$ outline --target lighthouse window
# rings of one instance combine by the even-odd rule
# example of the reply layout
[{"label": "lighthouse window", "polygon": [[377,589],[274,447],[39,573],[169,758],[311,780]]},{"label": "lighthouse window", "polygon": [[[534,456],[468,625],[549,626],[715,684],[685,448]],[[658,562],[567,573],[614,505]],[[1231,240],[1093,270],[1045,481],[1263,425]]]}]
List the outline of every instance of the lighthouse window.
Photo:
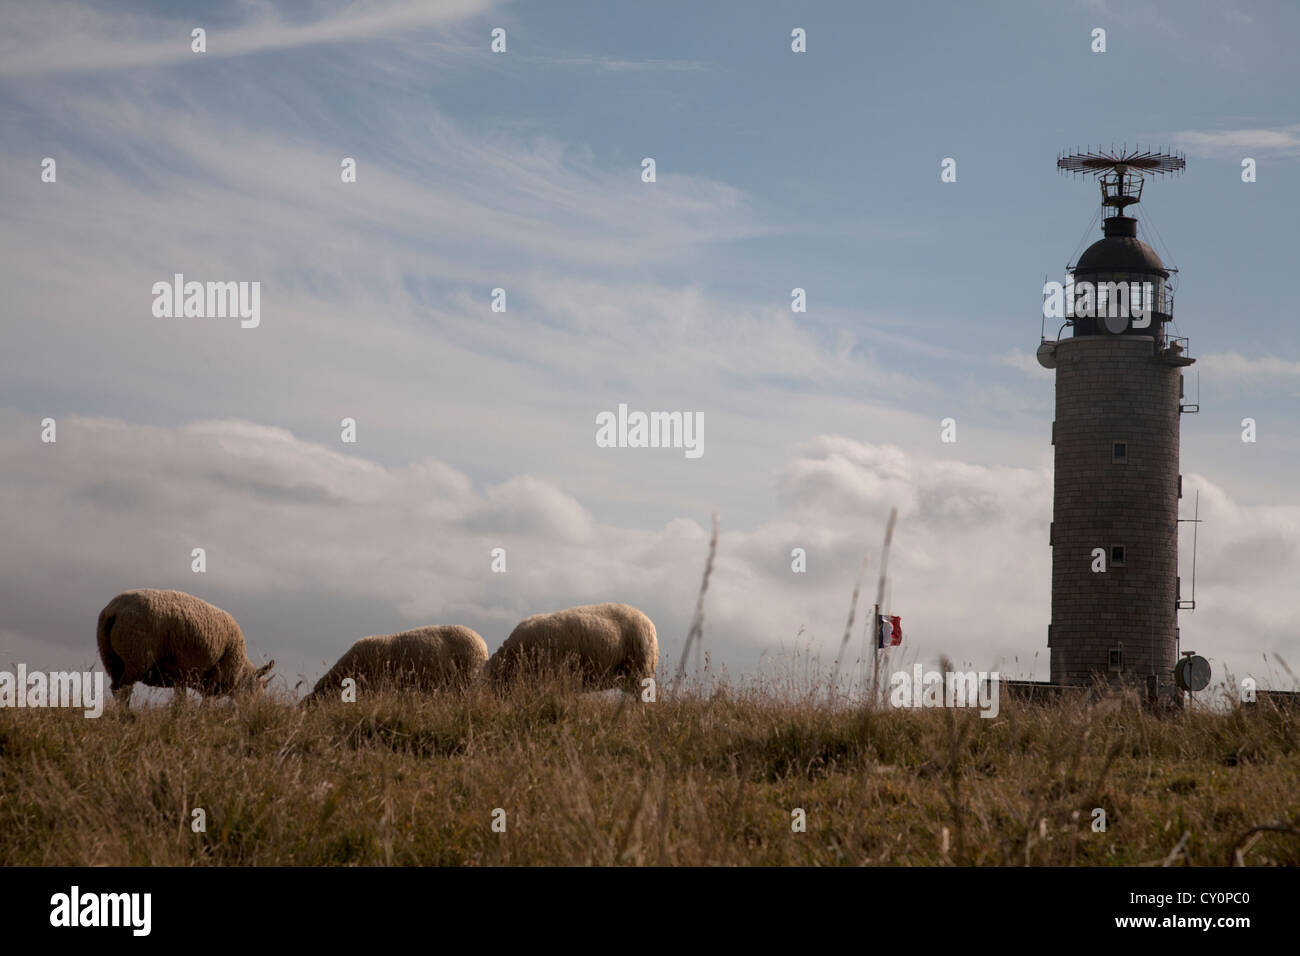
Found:
[{"label": "lighthouse window", "polygon": [[1112,462],[1117,463],[1126,464],[1128,460],[1127,443],[1123,442],[1117,442],[1113,444]]},{"label": "lighthouse window", "polygon": [[1111,546],[1111,566],[1125,566],[1126,562],[1126,551],[1125,546]]}]

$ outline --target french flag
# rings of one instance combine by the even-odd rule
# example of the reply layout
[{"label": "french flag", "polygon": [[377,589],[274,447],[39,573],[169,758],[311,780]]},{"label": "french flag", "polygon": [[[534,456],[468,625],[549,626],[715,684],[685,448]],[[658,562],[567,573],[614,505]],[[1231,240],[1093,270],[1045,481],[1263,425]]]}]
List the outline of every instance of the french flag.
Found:
[{"label": "french flag", "polygon": [[878,620],[878,648],[901,645],[902,639],[901,618],[897,616],[891,616],[879,615]]}]

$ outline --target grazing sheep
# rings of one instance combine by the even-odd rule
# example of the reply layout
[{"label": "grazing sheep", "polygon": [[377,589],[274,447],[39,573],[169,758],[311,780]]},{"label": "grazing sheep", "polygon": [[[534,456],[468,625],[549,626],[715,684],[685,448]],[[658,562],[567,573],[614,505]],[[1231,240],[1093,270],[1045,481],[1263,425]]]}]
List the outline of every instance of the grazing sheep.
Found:
[{"label": "grazing sheep", "polygon": [[315,686],[306,699],[312,700],[339,693],[344,678],[354,678],[358,687],[429,690],[447,686],[464,686],[478,676],[488,658],[487,645],[479,634],[467,627],[456,625],[422,627],[394,634],[365,637],[356,642]]},{"label": "grazing sheep", "polygon": [[626,604],[603,603],[530,616],[520,623],[488,662],[487,674],[497,684],[508,682],[522,665],[543,668],[565,663],[576,666],[585,687],[595,689],[619,687],[632,693],[639,691],[643,679],[654,676],[658,661],[658,644],[654,624],[643,612]]},{"label": "grazing sheep", "polygon": [[127,707],[133,685],[138,682],[157,687],[194,688],[207,697],[240,692],[261,692],[275,661],[256,669],[247,656],[244,636],[232,615],[190,594],[172,590],[139,589],[126,591],[113,598],[99,614],[97,633],[99,652],[117,702]]}]

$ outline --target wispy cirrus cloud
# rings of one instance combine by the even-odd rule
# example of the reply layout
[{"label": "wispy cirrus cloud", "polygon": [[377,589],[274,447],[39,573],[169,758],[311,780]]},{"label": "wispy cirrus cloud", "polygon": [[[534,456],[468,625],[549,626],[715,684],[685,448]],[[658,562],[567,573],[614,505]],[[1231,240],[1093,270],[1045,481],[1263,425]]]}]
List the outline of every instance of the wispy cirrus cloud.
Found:
[{"label": "wispy cirrus cloud", "polygon": [[1220,130],[1184,130],[1174,134],[1174,143],[1192,156],[1211,158],[1239,159],[1245,156],[1271,156],[1294,157],[1300,156],[1300,123],[1270,128],[1263,127]]},{"label": "wispy cirrus cloud", "polygon": [[[887,334],[890,351],[905,340],[856,312],[805,322],[782,300],[760,302],[713,290],[698,264],[715,247],[771,234],[748,194],[717,179],[663,171],[654,185],[641,183],[639,160],[613,164],[560,140],[455,122],[430,103],[372,101],[361,122],[329,115],[336,76],[319,68],[311,81],[286,70],[278,92],[294,103],[292,117],[258,92],[259,78],[227,63],[219,91],[157,74],[89,89],[63,81],[59,107],[39,135],[58,144],[59,181],[45,185],[37,176],[0,183],[7,218],[21,227],[0,236],[0,270],[12,314],[44,318],[18,324],[0,358],[0,401],[123,414],[156,423],[204,414],[272,421],[313,435],[352,415],[381,459],[403,461],[437,448],[456,447],[463,468],[495,474],[533,467],[571,491],[584,490],[616,508],[699,514],[710,482],[736,467],[756,478],[749,490],[729,489],[732,507],[758,510],[766,499],[769,442],[793,443],[806,435],[809,420],[826,429],[870,420],[875,437],[899,438],[916,429],[917,412],[905,403],[935,398],[936,388],[862,347],[874,335]],[[706,410],[713,452],[685,483],[671,462],[654,459],[627,473],[617,458],[597,454],[592,440],[594,415],[622,401],[643,408]],[[230,335],[218,323],[156,320],[149,313],[151,285],[178,272],[200,280],[234,276],[263,282],[263,327]],[[0,141],[0,162],[31,163],[21,140]],[[357,156],[358,182],[340,183],[342,155]],[[491,289],[507,290],[507,311],[490,311]]]},{"label": "wispy cirrus cloud", "polygon": [[709,64],[697,61],[656,58],[634,59],[606,57],[570,56],[568,57],[524,57],[553,65],[580,68],[589,68],[612,73],[635,72],[652,72],[656,71],[694,73],[707,71],[711,68]]},{"label": "wispy cirrus cloud", "polygon": [[290,20],[266,4],[240,4],[234,14],[220,9],[214,15],[160,16],[70,0],[48,0],[40,4],[7,5],[0,19],[0,75],[72,73],[163,65],[193,58],[191,31],[200,26],[208,33],[205,57],[224,58],[316,45],[362,40],[422,27],[446,27],[485,13],[501,5],[501,0],[372,0],[368,2],[316,3],[306,15]]}]

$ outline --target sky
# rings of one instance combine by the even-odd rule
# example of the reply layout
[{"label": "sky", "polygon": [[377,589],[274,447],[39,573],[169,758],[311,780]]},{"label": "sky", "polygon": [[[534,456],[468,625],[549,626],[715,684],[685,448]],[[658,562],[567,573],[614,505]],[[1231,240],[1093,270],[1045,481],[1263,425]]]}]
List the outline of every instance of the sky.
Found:
[{"label": "sky", "polygon": [[[1036,364],[1043,289],[1098,232],[1096,183],[1056,172],[1056,156],[1076,147],[1146,143],[1185,152],[1186,173],[1150,183],[1136,212],[1142,235],[1179,274],[1175,322],[1198,360],[1187,377],[1202,410],[1182,417],[1183,518],[1200,492],[1195,611],[1180,614],[1182,642],[1224,673],[1292,688],[1284,663],[1300,658],[1299,338],[1288,293],[1300,203],[1299,8],[1284,2],[708,3],[311,2],[172,5],[55,0],[0,8],[0,541],[0,666],[92,666],[96,615],[115,593],[138,586],[186,589],[235,614],[256,663],[274,657],[287,684],[312,683],[358,637],[427,624],[468,624],[495,649],[524,615],[606,600],[637,604],[657,622],[663,663],[675,666],[694,611],[715,511],[721,532],[704,607],[704,650],[733,678],[778,672],[795,656],[834,659],[863,557],[870,559],[847,662],[858,660],[888,511],[898,507],[888,599],[906,634],[895,663],[953,661],[1045,680],[1050,606],[1053,379]],[[154,285],[179,273],[191,280],[260,282],[260,321],[153,315]],[[703,450],[598,447],[595,417],[618,408],[703,415]],[[1192,541],[1184,533],[1181,574],[1191,580]],[[957,441],[941,441],[942,419],[955,419]],[[1257,441],[1240,440],[1245,417],[1256,419]],[[807,572],[792,571],[792,549],[805,549]],[[793,29],[806,30],[806,52],[791,51]],[[57,441],[42,442],[43,419],[56,420]],[[356,420],[356,442],[343,442],[342,419]],[[956,160],[956,182],[941,181],[943,160]],[[792,311],[792,289],[805,290],[807,311]]]}]

